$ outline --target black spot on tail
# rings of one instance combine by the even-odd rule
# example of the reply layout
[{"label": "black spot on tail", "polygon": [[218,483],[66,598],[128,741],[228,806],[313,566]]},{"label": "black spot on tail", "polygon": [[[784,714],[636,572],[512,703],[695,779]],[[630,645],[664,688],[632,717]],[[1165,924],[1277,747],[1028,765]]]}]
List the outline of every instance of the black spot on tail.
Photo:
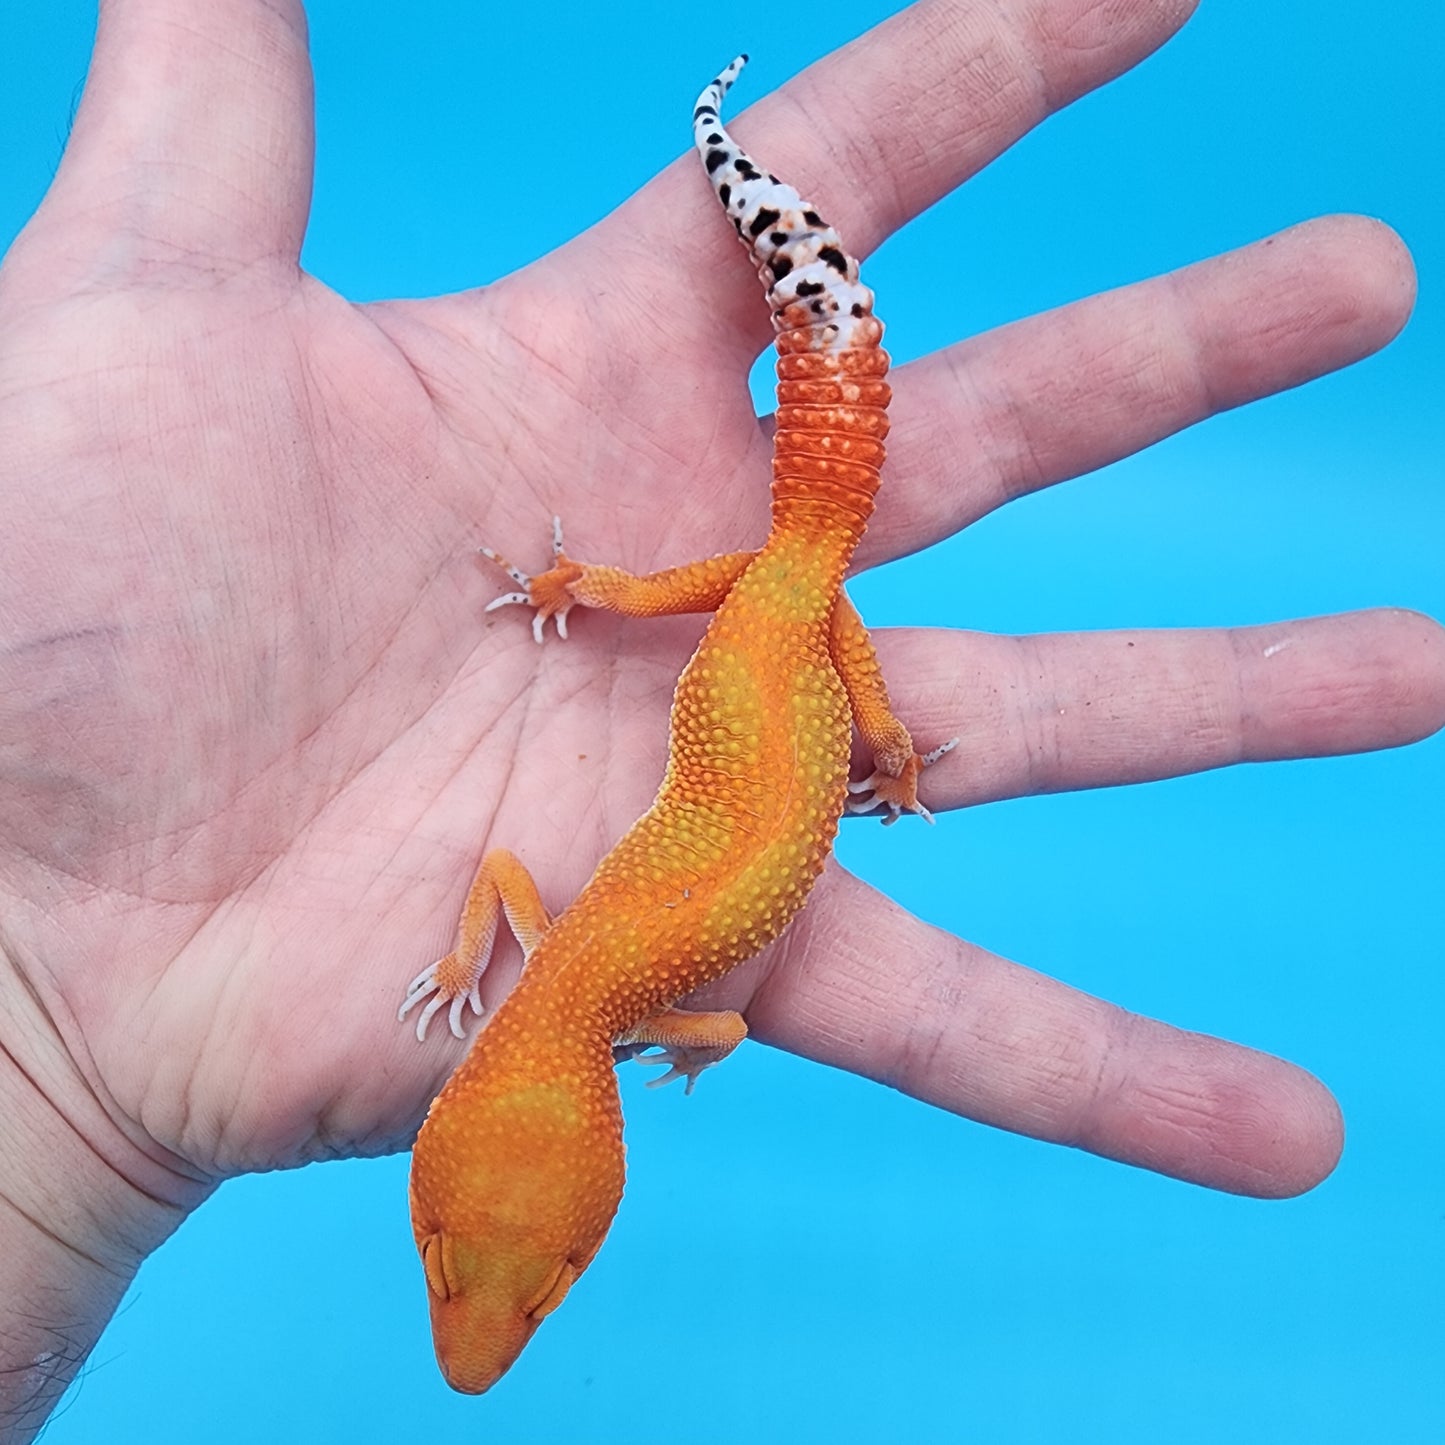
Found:
[{"label": "black spot on tail", "polygon": [[820,260],[839,273],[846,275],[847,269],[847,260],[843,253],[835,247],[828,246],[821,248],[818,254]]},{"label": "black spot on tail", "polygon": [[793,262],[785,256],[778,256],[770,264],[770,269],[775,281],[780,281],[790,273],[793,268]]},{"label": "black spot on tail", "polygon": [[780,210],[765,208],[758,212],[748,227],[749,233],[755,238],[779,221],[781,217]]},{"label": "black spot on tail", "polygon": [[705,162],[707,171],[711,174],[726,163],[729,158],[726,152],[719,150],[710,150],[706,157]]}]

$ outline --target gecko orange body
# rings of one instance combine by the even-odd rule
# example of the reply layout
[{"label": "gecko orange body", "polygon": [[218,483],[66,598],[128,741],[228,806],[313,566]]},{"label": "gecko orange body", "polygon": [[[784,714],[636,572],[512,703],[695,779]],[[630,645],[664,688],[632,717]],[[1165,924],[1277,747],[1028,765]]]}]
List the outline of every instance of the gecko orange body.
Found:
[{"label": "gecko orange body", "polygon": [[693,119],[697,142],[717,194],[758,265],[775,312],[779,380],[771,529],[763,548],[644,577],[572,562],[557,545],[556,566],[535,579],[509,568],[525,590],[498,600],[535,606],[536,626],[580,603],[635,614],[712,610],[716,614],[675,690],[667,768],[655,803],[615,846],[571,906],[550,922],[528,877],[510,853],[488,853],[467,900],[456,950],[415,981],[402,1011],[429,999],[418,1032],[446,1004],[455,1033],[486,962],[503,911],[528,955],[523,975],[434,1102],[416,1143],[411,1180],[412,1221],[427,1281],[438,1362],[455,1389],[478,1393],[496,1382],[595,1255],[622,1196],[624,1163],[615,1055],[653,1044],[687,1081],[733,1048],[747,1032],[737,1013],[686,1013],[672,1005],[765,947],[800,910],[825,863],[847,798],[851,725],[873,746],[877,767],[858,806],[918,811],[917,772],[945,748],[921,759],[891,710],[869,637],[840,587],[871,510],[885,452],[888,361],[870,296],[836,234],[793,190],[759,168],[721,128],[717,109],[745,56],[702,93]]}]

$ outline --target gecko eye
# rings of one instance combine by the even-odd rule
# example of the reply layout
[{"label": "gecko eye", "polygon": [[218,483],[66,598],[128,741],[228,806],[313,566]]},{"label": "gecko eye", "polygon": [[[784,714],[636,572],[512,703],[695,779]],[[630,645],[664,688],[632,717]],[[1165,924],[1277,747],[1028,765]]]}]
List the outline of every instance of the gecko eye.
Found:
[{"label": "gecko eye", "polygon": [[439,1231],[427,1237],[422,1243],[421,1254],[427,1284],[434,1296],[444,1302],[452,1298],[454,1291],[447,1277],[444,1236]]},{"label": "gecko eye", "polygon": [[564,1259],[558,1270],[537,1304],[526,1312],[528,1319],[534,1322],[539,1322],[558,1307],[581,1273],[578,1267],[574,1265],[570,1259]]}]

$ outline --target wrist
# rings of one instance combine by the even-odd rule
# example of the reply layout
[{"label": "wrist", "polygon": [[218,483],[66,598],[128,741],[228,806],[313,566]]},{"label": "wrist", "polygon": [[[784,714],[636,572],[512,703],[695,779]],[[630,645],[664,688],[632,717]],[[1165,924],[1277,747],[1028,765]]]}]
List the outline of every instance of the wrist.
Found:
[{"label": "wrist", "polygon": [[160,1244],[213,1187],[113,1117],[102,1092],[66,1047],[51,1011],[8,958],[0,952],[0,1440],[10,1445],[32,1439],[91,1349],[146,1255]]}]

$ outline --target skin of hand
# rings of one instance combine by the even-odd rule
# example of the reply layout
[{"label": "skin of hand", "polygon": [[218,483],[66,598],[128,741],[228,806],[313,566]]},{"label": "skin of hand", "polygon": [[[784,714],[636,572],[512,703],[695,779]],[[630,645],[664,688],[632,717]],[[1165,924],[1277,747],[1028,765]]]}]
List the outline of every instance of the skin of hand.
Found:
[{"label": "skin of hand", "polygon": [[[692,157],[683,158],[592,231],[494,286],[440,299],[354,306],[298,269],[313,155],[305,20],[297,0],[102,0],[94,65],[55,184],[0,268],[0,740],[0,1427],[28,1440],[93,1342],[143,1257],[225,1176],[403,1148],[464,1044],[419,1047],[394,1016],[404,980],[448,948],[464,889],[487,840],[524,847],[555,910],[651,799],[662,771],[670,693],[702,622],[576,617],[569,644],[538,647],[514,617],[482,617],[499,581],[474,555],[483,540],[543,562],[549,516],[560,511],[578,554],[640,571],[757,544],[765,532],[770,443],[748,397],[747,367],[768,338],[765,307]],[[785,940],[710,992],[709,1003],[744,1009],[755,1038],[889,1082],[966,1115],[1228,1190],[1285,1196],[1327,1175],[1340,1149],[1339,1115],[1322,1085],[1286,1062],[1130,1015],[925,926],[834,866]],[[1336,216],[1169,275],[1026,320],[898,368],[888,471],[864,566],[930,544],[1014,497],[1106,463],[1215,412],[1340,367],[1388,342],[1412,306],[1413,272],[1400,242],[1381,224]],[[878,639],[899,712],[923,739],[965,733],[957,760],[926,779],[930,807],[1153,778],[1239,761],[1382,748],[1425,736],[1445,718],[1445,646],[1429,619],[1383,610],[1247,630],[1006,638],[908,631]],[[815,199],[861,256],[1059,107],[1137,63],[1185,21],[1188,4],[926,0],[811,68],[737,119],[738,138]],[[1107,732],[1056,699],[1103,690],[1114,700]],[[483,990],[493,1005],[516,975],[516,949],[507,943]]]}]

